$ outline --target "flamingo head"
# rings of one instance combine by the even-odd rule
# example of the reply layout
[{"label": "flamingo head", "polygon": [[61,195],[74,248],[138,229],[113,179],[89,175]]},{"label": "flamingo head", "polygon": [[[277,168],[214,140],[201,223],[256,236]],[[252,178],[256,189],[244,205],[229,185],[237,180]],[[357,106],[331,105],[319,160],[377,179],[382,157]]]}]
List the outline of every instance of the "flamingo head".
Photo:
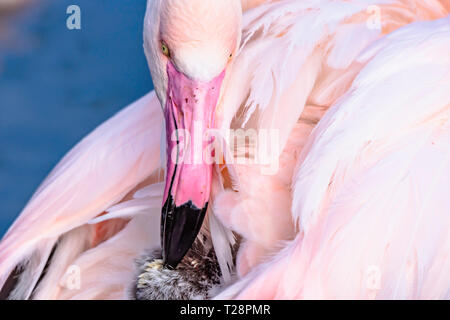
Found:
[{"label": "flamingo head", "polygon": [[226,80],[225,74],[240,44],[242,12],[240,0],[153,0],[148,2],[144,31],[144,46],[157,95],[162,105],[165,116],[167,164],[166,171],[166,181],[163,204],[161,226],[161,237],[164,266],[174,269],[187,253],[200,230],[208,205],[210,194],[213,165],[211,161],[214,151],[212,147],[212,138],[207,133],[214,128],[217,115],[217,108]]}]

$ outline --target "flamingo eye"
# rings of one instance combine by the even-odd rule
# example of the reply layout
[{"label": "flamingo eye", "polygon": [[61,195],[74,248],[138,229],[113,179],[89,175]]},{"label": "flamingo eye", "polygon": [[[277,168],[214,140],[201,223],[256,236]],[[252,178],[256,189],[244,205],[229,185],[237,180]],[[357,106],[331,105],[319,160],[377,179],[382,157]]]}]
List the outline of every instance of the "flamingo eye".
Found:
[{"label": "flamingo eye", "polygon": [[170,57],[170,51],[168,47],[165,43],[161,43],[161,50],[164,55],[168,57]]}]

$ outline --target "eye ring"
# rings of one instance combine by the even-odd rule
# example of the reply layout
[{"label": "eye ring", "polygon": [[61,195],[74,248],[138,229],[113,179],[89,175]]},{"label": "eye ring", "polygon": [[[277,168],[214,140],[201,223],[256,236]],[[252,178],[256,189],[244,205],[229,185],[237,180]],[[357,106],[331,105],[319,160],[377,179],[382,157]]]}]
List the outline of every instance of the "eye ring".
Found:
[{"label": "eye ring", "polygon": [[161,51],[166,57],[170,57],[170,51],[168,46],[163,42],[161,42]]}]

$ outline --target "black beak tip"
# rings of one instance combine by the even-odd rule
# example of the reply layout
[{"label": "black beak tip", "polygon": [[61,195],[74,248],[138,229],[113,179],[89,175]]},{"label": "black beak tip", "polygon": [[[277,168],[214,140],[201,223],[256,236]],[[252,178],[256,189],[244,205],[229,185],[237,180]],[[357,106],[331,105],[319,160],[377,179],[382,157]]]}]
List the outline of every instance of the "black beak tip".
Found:
[{"label": "black beak tip", "polygon": [[197,236],[200,230],[208,207],[208,203],[201,209],[198,208],[190,201],[178,207],[175,206],[172,198],[170,195],[163,207],[161,225],[161,237],[163,256],[163,262],[165,267],[174,270],[184,257],[191,247]]}]

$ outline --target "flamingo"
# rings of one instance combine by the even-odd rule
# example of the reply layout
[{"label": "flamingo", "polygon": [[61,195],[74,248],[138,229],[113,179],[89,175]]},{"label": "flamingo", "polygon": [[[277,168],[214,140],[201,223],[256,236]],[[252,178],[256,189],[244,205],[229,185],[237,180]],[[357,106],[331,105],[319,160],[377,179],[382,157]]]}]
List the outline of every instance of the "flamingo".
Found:
[{"label": "flamingo", "polygon": [[[212,251],[217,269],[201,297],[223,299],[450,299],[450,203],[447,196],[450,173],[450,34],[449,2],[442,0],[318,0],[149,0],[144,25],[144,46],[155,89],[117,114],[77,144],[46,178],[0,243],[0,285],[11,299],[130,299],[138,286],[150,298],[156,289],[165,291],[160,297],[171,298],[171,288],[161,285],[158,274],[187,277],[182,271],[194,245],[207,253],[191,259],[191,276]],[[230,132],[238,129],[267,134],[269,144],[258,135],[248,136],[244,142],[228,149]],[[202,156],[205,148],[216,161],[212,163]],[[16,283],[10,284],[13,274],[21,274]],[[195,298],[197,293],[179,297]]]}]

